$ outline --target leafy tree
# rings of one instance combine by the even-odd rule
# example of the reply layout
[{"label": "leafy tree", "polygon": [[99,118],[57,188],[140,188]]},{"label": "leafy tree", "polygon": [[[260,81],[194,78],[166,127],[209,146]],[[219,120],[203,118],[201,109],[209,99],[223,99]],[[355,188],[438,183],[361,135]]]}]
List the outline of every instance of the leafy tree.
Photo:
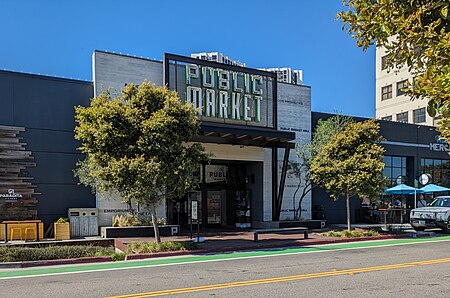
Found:
[{"label": "leafy tree", "polygon": [[399,68],[406,65],[414,78],[409,87],[409,93],[415,98],[428,98],[428,112],[430,116],[440,115],[443,119],[438,124],[438,129],[446,139],[450,139],[450,27],[449,0],[381,0],[377,1],[371,0],[342,0],[349,9],[338,13],[338,17],[343,23],[345,28],[357,42],[357,46],[362,47],[364,51],[375,42],[377,47],[386,47],[388,69]]},{"label": "leafy tree", "polygon": [[297,187],[293,195],[294,200],[301,188],[302,188],[295,213],[295,220],[300,220],[302,210],[301,205],[303,200],[306,196],[314,187],[310,177],[310,169],[312,160],[320,153],[324,145],[328,143],[334,135],[343,129],[346,125],[352,121],[351,117],[339,115],[336,115],[325,120],[319,119],[312,136],[312,140],[309,142],[305,141],[299,142],[296,146],[296,152],[297,158],[295,161],[291,161],[289,165],[289,172],[298,179]]},{"label": "leafy tree", "polygon": [[159,232],[156,215],[156,207],[161,201],[181,196],[197,185],[190,175],[208,158],[200,144],[188,142],[199,132],[199,123],[196,118],[196,111],[189,105],[182,104],[177,94],[166,89],[155,87],[144,81],[141,85],[128,84],[119,97],[112,98],[108,91],[92,99],[89,107],[75,107],[77,127],[75,129],[75,138],[82,141],[81,151],[87,154],[87,159],[79,165],[77,172],[81,177],[81,182],[102,190],[115,189],[122,197],[125,203],[129,203],[133,200],[140,204],[147,206],[150,212],[155,232],[156,241],[160,242]]},{"label": "leafy tree", "polygon": [[311,178],[314,183],[326,189],[335,200],[340,196],[346,196],[347,224],[348,231],[351,229],[350,216],[350,197],[357,195],[361,197],[372,198],[378,196],[384,185],[384,178],[382,173],[384,166],[382,159],[384,150],[379,144],[381,140],[379,133],[379,124],[373,120],[369,120],[362,122],[354,122],[347,125],[331,139],[313,159],[311,165]]}]

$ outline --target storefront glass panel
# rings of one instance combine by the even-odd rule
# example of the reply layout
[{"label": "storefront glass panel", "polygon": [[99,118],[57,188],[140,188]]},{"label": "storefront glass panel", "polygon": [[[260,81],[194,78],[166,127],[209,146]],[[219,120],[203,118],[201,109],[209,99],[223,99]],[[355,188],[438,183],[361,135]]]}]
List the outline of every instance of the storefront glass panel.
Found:
[{"label": "storefront glass panel", "polygon": [[382,158],[385,164],[385,166],[383,172],[384,176],[388,179],[389,185],[392,186],[397,184],[397,179],[399,176],[403,176],[403,182],[407,182],[405,181],[408,180],[407,161],[407,157],[391,156],[387,155]]},{"label": "storefront glass panel", "polygon": [[421,173],[425,173],[431,175],[431,183],[437,184],[442,186],[449,187],[450,185],[449,176],[450,178],[449,160],[435,159],[429,159],[421,158]]},{"label": "storefront glass panel", "polygon": [[222,225],[223,221],[223,218],[222,213],[224,212],[222,206],[226,204],[226,191],[207,191],[207,224],[212,225]]}]

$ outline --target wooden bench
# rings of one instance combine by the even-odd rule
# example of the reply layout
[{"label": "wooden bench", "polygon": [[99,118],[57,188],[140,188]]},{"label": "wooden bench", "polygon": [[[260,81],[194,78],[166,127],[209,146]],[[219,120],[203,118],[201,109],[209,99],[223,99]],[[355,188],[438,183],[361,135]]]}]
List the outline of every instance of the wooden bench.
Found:
[{"label": "wooden bench", "polygon": [[254,230],[254,241],[257,242],[258,240],[258,235],[261,234],[290,234],[303,233],[304,237],[304,239],[308,239],[308,228],[304,227],[296,227],[292,228],[282,228],[262,229]]}]

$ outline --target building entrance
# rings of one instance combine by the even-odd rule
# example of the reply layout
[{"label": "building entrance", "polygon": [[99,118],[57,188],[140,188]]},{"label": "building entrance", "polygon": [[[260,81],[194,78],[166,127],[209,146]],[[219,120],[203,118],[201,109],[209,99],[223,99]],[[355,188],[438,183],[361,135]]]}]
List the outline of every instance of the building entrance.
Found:
[{"label": "building entrance", "polygon": [[[222,228],[250,228],[253,216],[258,213],[258,208],[253,208],[253,202],[259,202],[258,205],[262,205],[262,163],[258,162],[242,162],[214,161],[212,164],[203,166],[200,185],[198,191],[192,191],[186,196],[174,202],[172,208],[172,222],[184,226],[189,226],[191,210],[190,212],[191,201],[196,200],[200,209],[199,212],[199,221],[202,226]],[[261,170],[260,174],[255,172]]]}]

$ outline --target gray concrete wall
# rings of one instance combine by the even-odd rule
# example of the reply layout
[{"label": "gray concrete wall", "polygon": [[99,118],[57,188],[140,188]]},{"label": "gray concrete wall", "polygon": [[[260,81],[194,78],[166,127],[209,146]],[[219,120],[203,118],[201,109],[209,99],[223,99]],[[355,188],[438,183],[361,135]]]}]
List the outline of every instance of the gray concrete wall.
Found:
[{"label": "gray concrete wall", "polygon": [[93,54],[93,68],[94,94],[98,95],[103,91],[112,88],[114,92],[118,92],[125,87],[125,83],[132,83],[140,85],[145,79],[158,86],[163,86],[163,63],[160,61],[154,61],[146,59],[142,59],[135,57],[130,57],[122,55],[100,51],[96,50]]}]

